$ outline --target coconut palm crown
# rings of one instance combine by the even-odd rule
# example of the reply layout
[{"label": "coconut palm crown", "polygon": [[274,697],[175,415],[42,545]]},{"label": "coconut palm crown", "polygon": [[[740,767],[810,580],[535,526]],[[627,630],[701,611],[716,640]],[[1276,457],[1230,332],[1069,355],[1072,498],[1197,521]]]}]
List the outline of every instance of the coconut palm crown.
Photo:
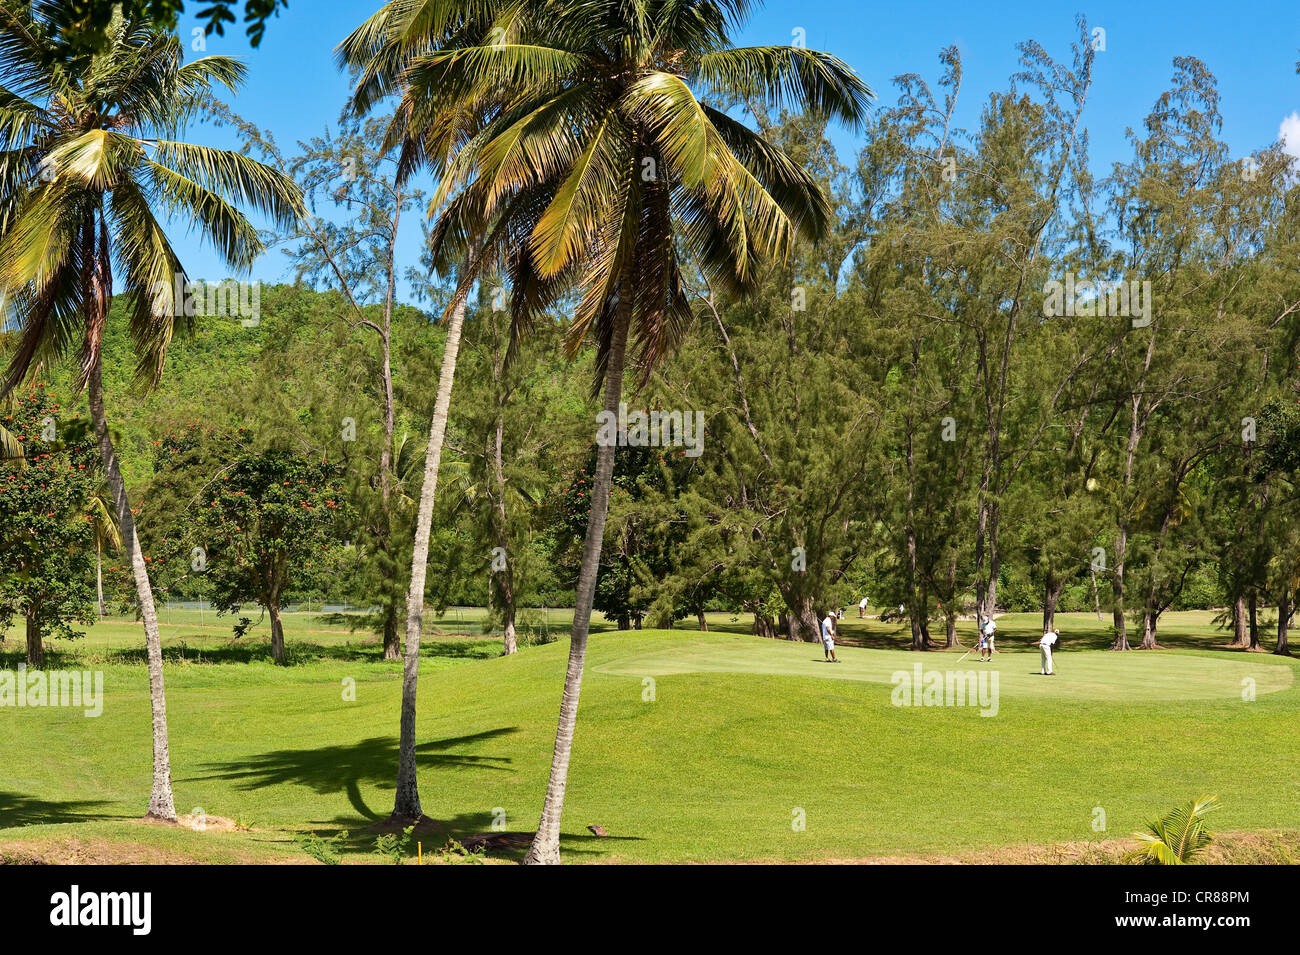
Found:
[{"label": "coconut palm crown", "polygon": [[5,332],[7,367],[0,375],[0,401],[34,371],[75,351],[79,354],[78,386],[87,389],[90,411],[121,538],[133,577],[146,639],[153,735],[153,780],[148,816],[175,820],[160,637],[152,590],[106,415],[102,379],[102,348],[116,277],[120,279],[138,377],[151,385],[159,380],[173,335],[188,328],[195,311],[184,304],[186,273],[158,217],[161,213],[195,225],[232,267],[246,268],[263,249],[256,230],[235,205],[251,206],[282,224],[303,212],[301,193],[287,176],[238,153],[189,144],[174,138],[217,84],[233,91],[244,77],[243,65],[214,55],[185,64],[177,37],[114,14],[106,48],[89,57],[67,60],[59,39],[60,8],[58,2],[0,0],[0,331]]},{"label": "coconut palm crown", "polygon": [[236,90],[246,70],[236,59],[210,55],[185,64],[176,36],[115,17],[107,50],[90,58],[84,72],[72,76],[56,61],[57,39],[50,31],[55,3],[3,1],[0,11],[0,317],[18,337],[0,385],[0,393],[9,392],[34,368],[79,348],[83,386],[98,355],[116,272],[129,305],[129,328],[143,378],[154,383],[161,375],[166,351],[176,332],[188,330],[190,321],[174,294],[186,273],[159,219],[168,215],[197,228],[231,266],[244,270],[264,250],[257,231],[235,205],[250,206],[284,224],[302,212],[301,193],[287,176],[236,152],[185,143],[173,139],[215,86]]}]

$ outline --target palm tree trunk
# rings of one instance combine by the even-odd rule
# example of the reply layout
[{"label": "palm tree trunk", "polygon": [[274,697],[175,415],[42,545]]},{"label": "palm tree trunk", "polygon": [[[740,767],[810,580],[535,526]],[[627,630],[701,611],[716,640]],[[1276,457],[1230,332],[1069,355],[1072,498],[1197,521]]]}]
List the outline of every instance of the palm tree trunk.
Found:
[{"label": "palm tree trunk", "polygon": [[[505,566],[496,573],[495,588],[502,612],[503,626],[504,656],[517,653],[516,619],[516,599],[513,576],[513,567],[508,552],[508,537],[506,501],[506,484],[503,459],[504,427],[503,403],[498,395],[498,413],[495,424],[495,435],[493,449],[493,468],[496,498],[494,511],[495,541],[500,553],[506,554]],[[499,359],[494,372],[499,380],[501,372]]]},{"label": "palm tree trunk", "polygon": [[407,619],[403,675],[397,788],[392,816],[395,820],[415,821],[423,817],[417,781],[415,726],[420,643],[433,507],[466,306],[466,295],[461,295],[455,302],[451,311],[431,426],[415,532],[411,579],[406,603]]},{"label": "palm tree trunk", "polygon": [[108,427],[104,407],[100,356],[96,354],[89,374],[88,389],[90,411],[102,460],[117,514],[120,533],[135,583],[146,639],[153,735],[153,781],[147,817],[176,821],[171,780],[166,708],[159,627],[149,578],[140,548],[129,501]]},{"label": "palm tree trunk", "polygon": [[[525,864],[556,864],[560,862],[559,839],[561,818],[566,788],[593,602],[611,486],[615,452],[615,444],[605,443],[599,447],[591,501],[591,508],[577,588],[571,642],[552,762],[543,809],[537,833],[524,860]],[[604,389],[604,411],[616,415],[621,398],[626,345],[632,310],[632,296],[626,282],[621,282],[610,344]]]},{"label": "palm tree trunk", "polygon": [[[384,394],[384,437],[380,465],[381,497],[385,526],[390,538],[393,530],[393,518],[391,498],[395,417],[395,402],[391,359],[392,345],[392,315],[395,298],[395,247],[402,205],[402,193],[398,188],[395,199],[395,207],[386,263],[388,279],[381,338],[382,356],[382,374]],[[397,625],[398,611],[396,595],[386,589],[383,643],[383,660],[396,660],[400,657]]]}]

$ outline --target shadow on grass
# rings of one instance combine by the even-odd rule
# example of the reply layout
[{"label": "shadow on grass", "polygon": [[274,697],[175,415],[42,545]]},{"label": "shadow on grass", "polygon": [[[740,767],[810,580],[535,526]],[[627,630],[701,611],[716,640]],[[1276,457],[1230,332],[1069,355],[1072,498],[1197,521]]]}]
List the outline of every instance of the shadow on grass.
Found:
[{"label": "shadow on grass", "polygon": [[[353,809],[365,820],[377,822],[387,818],[388,812],[380,813],[366,804],[361,795],[361,785],[378,785],[386,789],[394,789],[398,758],[398,740],[392,737],[374,737],[357,743],[296,750],[278,750],[229,762],[206,764],[203,768],[206,773],[186,781],[221,779],[235,782],[238,788],[245,791],[290,784],[306,786],[321,795],[344,793]],[[508,757],[484,756],[449,751],[518,732],[514,726],[417,744],[417,766],[421,769],[506,769],[512,760]],[[336,817],[332,822],[345,824],[356,821],[355,817]]]},{"label": "shadow on grass", "polygon": [[[376,840],[388,819],[391,803],[378,807],[369,806],[362,797],[362,786],[375,786],[390,793],[394,788],[399,742],[393,737],[375,737],[354,743],[295,750],[276,750],[235,760],[203,765],[201,774],[184,781],[226,780],[245,791],[285,785],[303,785],[322,795],[343,794],[354,812],[308,822],[306,829],[327,838],[345,830],[350,834],[340,847],[346,855],[374,855]],[[487,853],[494,857],[522,860],[532,834],[516,834],[520,840],[498,840],[492,828],[496,818],[490,810],[434,819],[415,836],[429,855],[445,848],[452,839],[462,843],[479,836],[499,841]],[[509,770],[512,758],[463,752],[467,748],[518,732],[517,727],[505,727],[417,744],[417,763],[421,771],[474,769]],[[604,855],[619,841],[635,841],[640,837],[618,836],[597,837],[580,832],[562,835],[562,849],[567,856]]]},{"label": "shadow on grass", "polygon": [[45,800],[14,792],[0,791],[0,830],[32,825],[73,823],[99,820],[136,818],[127,813],[108,813],[97,811],[99,807],[110,805],[106,800]]},{"label": "shadow on grass", "polygon": [[[458,814],[448,819],[428,820],[408,841],[406,862],[413,862],[421,855],[433,862],[441,853],[452,853],[453,841],[466,849],[481,848],[486,857],[522,862],[533,839],[533,832],[496,832],[491,829],[496,819],[490,812]],[[338,843],[340,854],[355,859],[373,857],[372,861],[388,861],[377,850],[378,833],[374,828],[356,829],[355,820],[341,817],[324,824],[311,826],[309,831],[327,840],[346,830],[347,836]],[[577,857],[597,857],[608,855],[620,843],[644,841],[641,836],[611,836],[599,837],[586,833],[561,834],[561,853],[568,862]],[[446,856],[455,860],[457,854]]]}]

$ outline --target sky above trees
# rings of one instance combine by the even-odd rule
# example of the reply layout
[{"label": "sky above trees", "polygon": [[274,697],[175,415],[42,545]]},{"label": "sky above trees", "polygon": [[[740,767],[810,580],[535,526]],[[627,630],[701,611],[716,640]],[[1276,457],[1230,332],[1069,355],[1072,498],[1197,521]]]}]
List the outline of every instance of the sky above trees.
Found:
[{"label": "sky above trees", "polygon": [[[1098,54],[1094,86],[1084,118],[1090,141],[1090,166],[1101,177],[1130,154],[1124,130],[1138,126],[1170,79],[1174,55],[1199,56],[1218,79],[1224,123],[1222,137],[1237,156],[1265,147],[1291,129],[1291,154],[1300,156],[1300,77],[1296,73],[1300,32],[1300,10],[1284,0],[1251,3],[1248,16],[1207,0],[1070,4],[1012,0],[990,7],[958,0],[910,0],[905,4],[866,3],[861,0],[767,0],[736,40],[741,44],[792,42],[801,36],[807,46],[832,52],[853,66],[878,94],[878,109],[894,105],[894,76],[916,72],[933,84],[940,74],[939,50],[952,43],[961,52],[965,74],[955,119],[959,126],[973,129],[990,92],[1002,90],[1017,67],[1017,43],[1031,38],[1062,58],[1076,35],[1074,13],[1084,11],[1090,26],[1105,30],[1105,49]],[[250,69],[249,83],[233,105],[239,113],[274,134],[287,154],[295,152],[294,144],[334,126],[349,89],[348,79],[334,64],[334,47],[372,7],[349,0],[296,0],[270,22],[260,46],[252,48],[240,28],[204,38],[207,52],[245,57]],[[178,251],[193,277],[226,278],[215,254],[182,229],[177,232]],[[291,277],[286,259],[274,250],[255,264],[252,275],[267,282]],[[417,265],[419,217],[407,216],[403,231],[406,265]],[[833,130],[831,136],[844,162],[851,162],[862,142],[847,130]],[[191,137],[218,145],[234,144],[231,130],[206,130]],[[181,21],[180,34],[190,46],[200,25],[193,8]]]}]

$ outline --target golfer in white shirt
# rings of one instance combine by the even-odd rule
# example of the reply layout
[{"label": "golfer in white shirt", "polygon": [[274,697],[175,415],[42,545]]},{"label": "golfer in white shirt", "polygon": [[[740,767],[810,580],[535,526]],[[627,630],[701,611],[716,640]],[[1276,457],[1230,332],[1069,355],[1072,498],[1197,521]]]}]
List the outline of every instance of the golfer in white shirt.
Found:
[{"label": "golfer in white shirt", "polygon": [[866,611],[869,605],[868,598],[864,596],[859,603],[859,618],[865,617]]},{"label": "golfer in white shirt", "polygon": [[1046,630],[1038,643],[1041,654],[1040,675],[1055,675],[1053,669],[1052,649],[1059,639],[1059,634],[1054,630]]},{"label": "golfer in white shirt", "polygon": [[981,662],[985,662],[987,657],[987,662],[991,662],[994,649],[994,637],[996,629],[996,625],[990,616],[986,621],[982,630],[982,634],[979,645]]},{"label": "golfer in white shirt", "polygon": [[837,615],[835,611],[829,611],[821,624],[821,633],[826,662],[839,662],[835,653],[834,637],[836,633],[836,621]]}]

